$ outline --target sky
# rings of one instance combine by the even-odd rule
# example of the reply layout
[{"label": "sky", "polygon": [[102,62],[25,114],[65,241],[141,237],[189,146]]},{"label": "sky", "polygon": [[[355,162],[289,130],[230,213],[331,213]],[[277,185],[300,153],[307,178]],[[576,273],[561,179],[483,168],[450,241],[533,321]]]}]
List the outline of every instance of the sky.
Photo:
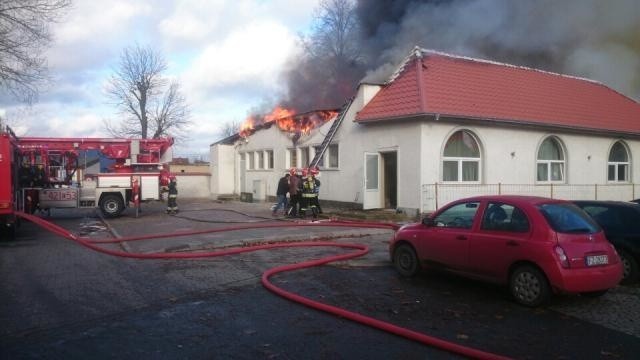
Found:
[{"label": "sky", "polygon": [[[187,131],[188,140],[174,147],[176,155],[208,158],[209,145],[222,137],[221,130],[225,124],[241,122],[257,109],[265,110],[291,93],[294,101],[309,100],[316,107],[322,98],[322,80],[333,80],[323,69],[314,72],[318,63],[296,56],[298,35],[311,33],[314,14],[321,0],[154,0],[73,0],[73,6],[60,22],[51,26],[54,39],[46,55],[52,79],[51,85],[41,92],[38,102],[30,108],[0,95],[0,115],[6,118],[18,135],[60,137],[107,137],[103,120],[117,121],[123,117],[109,101],[105,88],[124,48],[136,45],[149,46],[163,53],[168,63],[167,76],[178,81],[190,107],[192,124]],[[357,39],[362,63],[345,63],[353,74],[353,65],[369,81],[385,81],[414,46],[519,65],[596,80],[633,99],[640,100],[640,0],[356,0],[356,14],[362,29]],[[351,95],[331,92],[345,99]],[[285,64],[296,71],[285,72]],[[308,111],[313,108],[294,106]],[[303,92],[306,97],[294,96]]]},{"label": "sky", "polygon": [[169,65],[165,75],[180,82],[182,91],[190,106],[192,124],[187,131],[188,141],[173,147],[176,155],[204,155],[208,158],[209,145],[219,139],[221,126],[232,121],[241,122],[252,109],[283,88],[278,78],[286,59],[296,51],[295,44],[299,34],[308,33],[318,0],[112,0],[106,2],[90,0],[75,0],[60,23],[52,24],[53,41],[46,54],[50,75],[53,81],[41,92],[37,101],[30,107],[16,101],[0,102],[0,114],[4,114],[18,135],[56,137],[109,137],[103,126],[104,119],[116,121],[121,117],[106,95],[106,84],[115,67],[123,48],[135,45],[150,46],[162,52]]}]

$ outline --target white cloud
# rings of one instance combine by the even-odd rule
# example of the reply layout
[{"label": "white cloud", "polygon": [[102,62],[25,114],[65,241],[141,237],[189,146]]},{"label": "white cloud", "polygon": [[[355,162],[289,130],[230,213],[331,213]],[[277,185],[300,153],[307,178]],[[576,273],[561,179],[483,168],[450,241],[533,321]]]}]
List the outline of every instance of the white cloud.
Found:
[{"label": "white cloud", "polygon": [[173,14],[160,22],[159,27],[160,33],[167,38],[179,41],[186,41],[200,40],[208,37],[210,33],[216,29],[218,25],[220,16],[220,9],[224,8],[225,0],[184,0],[178,2],[173,10]]},{"label": "white cloud", "polygon": [[[74,111],[68,116],[54,116],[46,120],[45,125],[50,129],[55,129],[57,134],[56,136],[65,137],[104,137],[105,135],[102,124],[102,119],[95,113],[84,110],[77,110],[79,111]],[[74,118],[73,122],[70,122],[69,118]]]},{"label": "white cloud", "polygon": [[79,1],[72,9],[67,19],[59,26],[55,28],[55,38],[62,45],[78,43],[88,41],[103,41],[105,37],[113,37],[118,35],[121,31],[126,31],[131,21],[136,17],[144,14],[148,14],[151,10],[151,6],[142,2],[133,2],[125,0],[118,0],[116,1],[111,1],[107,4],[101,2],[91,1]]},{"label": "white cloud", "polygon": [[274,88],[278,86],[276,82],[279,71],[294,47],[295,37],[288,29],[281,24],[271,21],[260,21],[251,23],[235,32],[221,42],[214,43],[207,46],[195,60],[183,78],[185,87],[192,93],[207,94],[209,90],[238,85],[253,86],[260,88]]},{"label": "white cloud", "polygon": [[119,52],[120,48],[133,42],[136,36],[134,28],[143,18],[151,13],[151,5],[123,0],[109,1],[107,7],[104,2],[90,1],[77,1],[62,22],[52,27],[54,42],[53,46],[48,52],[48,62],[51,69],[74,70],[104,65],[110,57]]},{"label": "white cloud", "polygon": [[151,45],[163,52],[169,64],[167,75],[181,81],[183,93],[192,107],[193,121],[188,146],[199,152],[208,150],[208,145],[217,139],[221,125],[229,121],[242,121],[250,109],[260,102],[262,98],[272,96],[278,87],[277,77],[286,57],[293,49],[297,33],[308,29],[317,0],[114,0],[107,2],[88,0],[74,0],[73,6],[62,21],[51,25],[54,41],[47,54],[50,73],[55,82],[40,97],[41,103],[33,106],[29,113],[19,117],[27,136],[75,137],[108,136],[103,128],[102,118],[118,118],[115,108],[109,104],[102,88],[122,49],[136,42],[142,45]]},{"label": "white cloud", "polygon": [[109,110],[103,107],[97,107],[69,106],[69,104],[54,102],[48,103],[39,103],[29,107],[21,106],[14,106],[6,108],[8,118],[12,121],[11,125],[18,135],[25,136],[50,137],[105,137],[107,134],[103,127],[103,118],[109,115]]},{"label": "white cloud", "polygon": [[220,0],[183,0],[177,2],[170,15],[159,22],[158,29],[168,48],[179,48],[187,46],[197,46],[222,39],[255,21],[270,21],[279,22],[294,32],[301,31],[308,27],[311,20],[312,10],[317,4],[319,0],[274,0],[270,1],[250,0],[238,0],[234,1]]}]

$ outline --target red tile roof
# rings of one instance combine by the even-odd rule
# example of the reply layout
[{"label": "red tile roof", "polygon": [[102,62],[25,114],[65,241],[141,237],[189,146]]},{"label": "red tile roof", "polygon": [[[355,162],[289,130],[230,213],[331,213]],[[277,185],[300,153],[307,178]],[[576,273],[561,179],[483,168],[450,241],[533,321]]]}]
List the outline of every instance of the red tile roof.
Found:
[{"label": "red tile roof", "polygon": [[420,49],[416,51],[421,57],[411,55],[392,78],[356,116],[357,122],[397,119],[427,114],[445,116],[565,127],[640,134],[640,104],[602,84],[591,80],[483,60],[461,57]]}]

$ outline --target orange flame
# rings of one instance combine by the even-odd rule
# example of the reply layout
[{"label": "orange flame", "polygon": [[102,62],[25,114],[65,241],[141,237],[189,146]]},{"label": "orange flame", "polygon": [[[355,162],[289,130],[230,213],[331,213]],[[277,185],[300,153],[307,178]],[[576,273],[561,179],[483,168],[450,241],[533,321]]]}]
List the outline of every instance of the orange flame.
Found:
[{"label": "orange flame", "polygon": [[272,112],[259,118],[255,116],[249,116],[243,123],[240,128],[239,135],[243,137],[247,137],[255,131],[256,127],[261,125],[275,122],[282,131],[296,133],[309,134],[311,130],[323,124],[337,115],[339,113],[334,110],[321,110],[309,112],[297,115],[295,110],[277,106]]}]

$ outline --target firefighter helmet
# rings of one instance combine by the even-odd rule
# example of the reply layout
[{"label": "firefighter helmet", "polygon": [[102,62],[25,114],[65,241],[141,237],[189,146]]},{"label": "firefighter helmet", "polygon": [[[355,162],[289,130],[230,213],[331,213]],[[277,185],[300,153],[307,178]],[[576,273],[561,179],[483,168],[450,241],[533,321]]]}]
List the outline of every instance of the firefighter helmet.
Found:
[{"label": "firefighter helmet", "polygon": [[319,170],[317,166],[313,168],[310,171],[311,175],[313,175],[315,177],[319,175]]}]

